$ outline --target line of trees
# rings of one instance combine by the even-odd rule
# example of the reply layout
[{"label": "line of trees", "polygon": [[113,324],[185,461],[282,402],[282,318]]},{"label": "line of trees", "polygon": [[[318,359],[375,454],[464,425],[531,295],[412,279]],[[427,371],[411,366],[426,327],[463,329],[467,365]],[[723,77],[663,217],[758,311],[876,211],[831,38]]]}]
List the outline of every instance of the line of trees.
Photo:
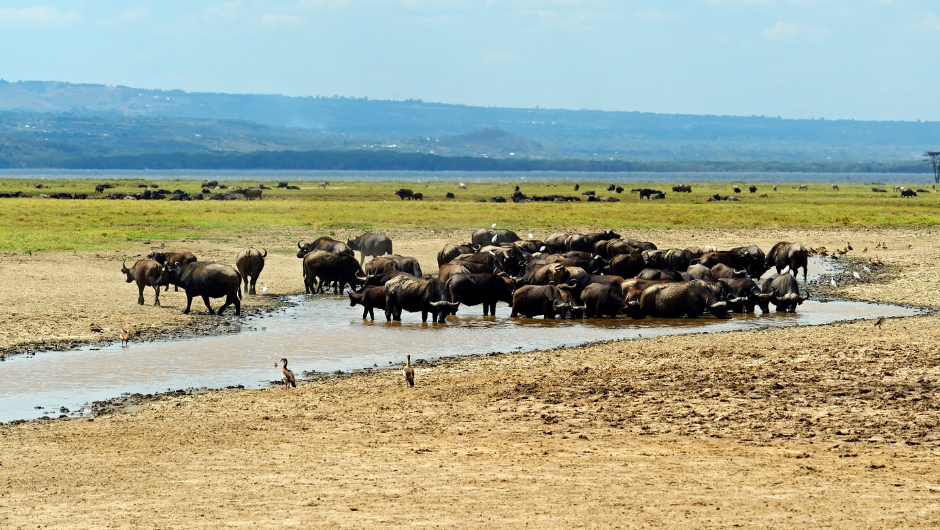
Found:
[{"label": "line of trees", "polygon": [[935,181],[935,183],[940,184],[940,151],[929,151],[924,153],[927,160],[932,165]]}]

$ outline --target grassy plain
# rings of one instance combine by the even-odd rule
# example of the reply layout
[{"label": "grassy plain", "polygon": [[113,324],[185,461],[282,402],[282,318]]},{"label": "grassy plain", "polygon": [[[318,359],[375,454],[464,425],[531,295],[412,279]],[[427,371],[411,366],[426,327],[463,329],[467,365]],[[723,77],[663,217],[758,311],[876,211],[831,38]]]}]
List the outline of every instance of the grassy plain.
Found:
[{"label": "grassy plain", "polygon": [[[509,203],[480,202],[495,196],[509,198],[516,183],[471,183],[466,191],[458,189],[456,183],[334,182],[324,190],[312,182],[301,183],[301,190],[265,189],[263,201],[201,201],[59,200],[36,198],[40,193],[93,193],[95,184],[108,182],[117,186],[108,193],[137,193],[141,184],[157,184],[170,191],[180,189],[193,194],[200,192],[200,180],[147,181],[139,180],[46,180],[38,179],[0,179],[0,192],[25,191],[35,198],[0,199],[0,251],[30,252],[51,251],[89,251],[133,247],[150,241],[195,239],[209,241],[229,241],[238,236],[293,239],[312,236],[311,231],[342,236],[365,229],[389,228],[466,229],[496,224],[502,228],[532,231],[579,227],[652,228],[835,227],[885,227],[928,226],[940,223],[940,194],[922,193],[916,198],[902,198],[887,185],[888,193],[873,193],[870,185],[841,185],[838,193],[825,184],[815,184],[800,192],[797,183],[780,185],[775,193],[771,184],[757,183],[758,193],[751,194],[745,189],[740,202],[706,202],[712,194],[731,195],[731,183],[695,184],[691,194],[671,193],[671,185],[624,183],[623,187],[652,187],[666,191],[666,201],[644,201],[634,194],[608,192],[606,182],[583,182],[577,193],[570,182],[518,182],[527,195],[579,195],[586,190],[595,190],[598,196],[615,196],[621,202],[557,202]],[[392,193],[403,186],[424,194],[424,201],[401,201]],[[226,182],[229,187],[257,185],[257,181]],[[448,190],[456,194],[456,199],[443,198]],[[40,183],[49,189],[34,189]]]}]

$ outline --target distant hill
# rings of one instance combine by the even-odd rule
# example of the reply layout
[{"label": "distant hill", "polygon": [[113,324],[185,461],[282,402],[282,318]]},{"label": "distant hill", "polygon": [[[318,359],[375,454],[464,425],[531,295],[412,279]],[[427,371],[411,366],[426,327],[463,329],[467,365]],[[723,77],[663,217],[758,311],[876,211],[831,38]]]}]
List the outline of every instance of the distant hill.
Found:
[{"label": "distant hill", "polygon": [[[475,153],[498,156],[485,138],[474,140],[473,133],[492,127],[532,143],[510,147],[536,158],[649,161],[766,161],[804,163],[916,162],[923,151],[940,149],[940,122],[875,122],[844,120],[792,120],[769,117],[709,116],[551,109],[489,108],[423,102],[419,100],[383,101],[351,98],[298,97],[204,93],[152,90],[118,86],[29,81],[11,83],[0,80],[0,110],[34,113],[67,113],[80,116],[172,118],[225,121],[224,126],[240,121],[246,133],[250,123],[274,128],[266,131],[286,143],[297,140],[297,148],[384,149],[429,153],[433,147],[427,138],[443,141],[444,137],[466,138],[434,152],[461,155]],[[245,134],[245,146],[231,148],[245,150],[274,148],[251,144],[256,133]],[[281,129],[317,132],[323,136],[292,136]]]},{"label": "distant hill", "polygon": [[496,127],[487,127],[464,135],[450,136],[417,138],[411,141],[421,151],[444,155],[454,155],[507,158],[512,156],[525,157],[544,157],[548,154],[539,142],[506,132]]}]

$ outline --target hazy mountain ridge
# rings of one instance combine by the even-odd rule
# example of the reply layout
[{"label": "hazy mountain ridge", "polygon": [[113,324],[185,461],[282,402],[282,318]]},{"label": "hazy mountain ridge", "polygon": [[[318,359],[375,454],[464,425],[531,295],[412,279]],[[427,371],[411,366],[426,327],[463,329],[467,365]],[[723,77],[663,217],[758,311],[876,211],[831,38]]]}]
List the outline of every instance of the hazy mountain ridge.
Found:
[{"label": "hazy mountain ridge", "polygon": [[323,131],[333,134],[331,148],[373,148],[375,144],[431,150],[414,139],[463,135],[493,126],[541,145],[541,153],[533,156],[651,161],[706,160],[750,160],[804,162],[875,162],[914,161],[924,150],[940,148],[940,122],[874,122],[843,120],[792,120],[763,117],[703,116],[581,110],[489,108],[423,102],[419,100],[385,101],[350,98],[298,97],[203,93],[138,89],[130,87],[33,81],[12,83],[0,81],[0,109],[35,112],[69,112],[84,115],[143,116],[250,121],[270,126]]}]

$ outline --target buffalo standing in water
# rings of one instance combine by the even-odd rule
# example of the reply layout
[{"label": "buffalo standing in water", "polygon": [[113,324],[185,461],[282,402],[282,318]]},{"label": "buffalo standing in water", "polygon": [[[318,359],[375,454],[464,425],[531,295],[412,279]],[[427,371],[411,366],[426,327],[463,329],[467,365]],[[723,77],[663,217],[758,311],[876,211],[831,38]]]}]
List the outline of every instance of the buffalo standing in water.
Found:
[{"label": "buffalo standing in water", "polygon": [[126,260],[122,265],[121,273],[126,274],[126,282],[129,283],[136,281],[139,291],[138,305],[144,305],[144,300],[143,291],[146,286],[150,286],[154,288],[155,292],[155,306],[160,306],[159,296],[160,292],[160,285],[159,280],[162,270],[162,266],[154,260],[147,259],[137,261],[131,269],[126,268]]},{"label": "buffalo standing in water", "polygon": [[[643,291],[638,308],[643,315],[672,318],[681,317],[697,317],[706,312],[710,313],[719,318],[730,318],[727,301],[716,301],[711,289],[703,282],[699,280],[692,281],[658,285],[653,286]],[[632,316],[637,316],[636,306],[628,313]]]},{"label": "buffalo standing in water", "polygon": [[187,306],[183,313],[190,313],[191,304],[194,297],[201,296],[210,314],[216,314],[211,307],[209,298],[215,298],[226,297],[225,303],[219,308],[217,314],[221,315],[229,305],[234,305],[236,316],[240,315],[240,302],[242,277],[236,269],[228,265],[213,263],[200,263],[195,262],[184,265],[177,264],[165,265],[158,280],[158,284],[171,284],[183,288],[187,297]]},{"label": "buffalo standing in water", "polygon": [[513,293],[513,300],[511,318],[515,318],[520,314],[530,318],[543,314],[546,319],[553,318],[557,315],[568,320],[572,317],[572,303],[564,301],[562,293],[555,285],[544,285],[538,286],[528,285],[520,288]]},{"label": "buffalo standing in water", "polygon": [[415,312],[422,312],[422,322],[427,322],[427,315],[431,314],[433,322],[445,323],[447,315],[457,313],[459,302],[448,302],[444,286],[439,280],[421,278],[405,275],[400,275],[386,283],[385,287],[387,320],[393,320],[400,321],[402,311]]},{"label": "buffalo standing in water", "polygon": [[263,249],[263,253],[253,248],[248,248],[240,251],[236,257],[235,262],[236,267],[242,277],[246,290],[249,295],[255,295],[258,276],[264,268],[267,251]]},{"label": "buffalo standing in water", "polygon": [[796,309],[806,298],[799,295],[799,290],[796,278],[788,274],[776,274],[765,280],[762,286],[763,293],[768,294],[772,294],[771,302],[776,306],[777,311],[784,311],[788,313],[794,313]]}]

